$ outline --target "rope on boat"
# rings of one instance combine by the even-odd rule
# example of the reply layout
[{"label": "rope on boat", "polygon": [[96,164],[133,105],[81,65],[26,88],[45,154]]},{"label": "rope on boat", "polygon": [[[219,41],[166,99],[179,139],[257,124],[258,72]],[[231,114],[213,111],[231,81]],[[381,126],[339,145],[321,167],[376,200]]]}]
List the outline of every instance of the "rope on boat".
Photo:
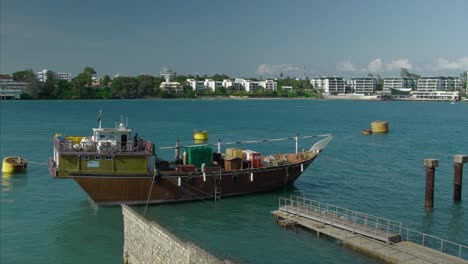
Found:
[{"label": "rope on boat", "polygon": [[[267,139],[262,140],[244,141],[236,141],[223,143],[219,142],[217,143],[199,144],[183,146],[177,146],[161,147],[157,147],[157,149],[171,149],[182,148],[200,146],[210,146],[227,145],[244,144],[263,143],[280,141],[289,140],[296,140],[296,137],[286,137],[288,138]],[[314,135],[308,136],[298,137],[298,139],[303,139],[319,137],[325,137],[332,136],[332,134],[325,134],[321,135]]]},{"label": "rope on boat", "polygon": [[38,162],[28,161],[28,164],[32,164],[41,165],[47,166],[48,164],[49,163],[44,163]]},{"label": "rope on boat", "polygon": [[154,173],[152,180],[150,189],[147,200],[143,215],[144,218],[146,214],[146,213],[150,198],[152,193],[152,189],[155,182],[155,179],[158,173],[157,168],[156,170],[155,168]]},{"label": "rope on boat", "polygon": [[[179,186],[177,187],[181,188],[187,192],[188,192],[198,199],[206,203],[211,205],[212,204],[205,200],[208,198],[199,197],[194,193],[186,188],[183,187],[183,186]],[[207,193],[195,187],[189,185],[189,184],[182,182],[182,184],[184,184],[192,188],[197,190],[198,191],[207,195],[211,198],[215,197],[214,196],[214,195]],[[168,180],[176,185],[178,185],[178,182],[177,184],[176,180],[175,178],[173,182],[171,178],[168,178]]]}]

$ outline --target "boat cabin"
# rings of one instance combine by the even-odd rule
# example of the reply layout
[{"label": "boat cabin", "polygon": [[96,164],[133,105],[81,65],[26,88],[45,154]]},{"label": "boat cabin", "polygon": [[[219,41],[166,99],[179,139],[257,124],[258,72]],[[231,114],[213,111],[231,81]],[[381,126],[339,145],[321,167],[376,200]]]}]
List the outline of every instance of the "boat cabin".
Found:
[{"label": "boat cabin", "polygon": [[136,174],[152,172],[154,169],[155,161],[154,148],[152,142],[144,140],[138,137],[138,134],[133,135],[133,129],[129,129],[126,123],[122,122],[113,128],[93,128],[92,136],[64,136],[60,134],[56,134],[54,138],[54,156],[49,160],[50,166],[53,170],[51,173],[55,177],[66,177],[71,174],[88,173],[127,173],[131,171]]},{"label": "boat cabin", "polygon": [[138,135],[132,136],[133,129],[128,128],[125,123],[121,123],[114,128],[93,128],[93,135],[90,140],[85,137],[80,143],[94,143],[97,147],[97,151],[102,151],[104,147],[109,147],[120,149],[120,151],[134,151],[134,147],[136,147],[141,140]]}]

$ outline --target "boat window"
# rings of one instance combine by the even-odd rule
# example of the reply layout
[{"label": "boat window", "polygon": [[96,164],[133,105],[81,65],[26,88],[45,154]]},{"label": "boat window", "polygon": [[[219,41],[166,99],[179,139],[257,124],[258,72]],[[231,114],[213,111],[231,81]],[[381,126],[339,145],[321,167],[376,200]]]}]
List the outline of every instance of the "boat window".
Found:
[{"label": "boat window", "polygon": [[115,139],[115,135],[114,134],[110,134],[109,137],[109,139],[114,140]]},{"label": "boat window", "polygon": [[102,134],[98,137],[101,139],[105,139],[107,137],[103,134]]},{"label": "boat window", "polygon": [[97,160],[101,160],[101,156],[100,155],[96,155],[94,159]]},{"label": "boat window", "polygon": [[88,160],[89,158],[89,156],[87,155],[85,155],[83,156],[82,157],[83,160]]},{"label": "boat window", "polygon": [[108,160],[112,160],[112,156],[106,156],[105,159]]}]

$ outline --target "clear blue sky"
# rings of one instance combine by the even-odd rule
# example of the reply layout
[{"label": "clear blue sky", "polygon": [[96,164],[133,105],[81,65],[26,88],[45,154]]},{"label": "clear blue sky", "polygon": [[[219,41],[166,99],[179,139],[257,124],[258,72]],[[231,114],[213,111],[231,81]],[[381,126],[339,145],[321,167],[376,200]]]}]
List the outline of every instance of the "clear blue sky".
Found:
[{"label": "clear blue sky", "polygon": [[94,67],[99,76],[120,74],[134,76],[142,73],[156,75],[165,65],[180,74],[207,74],[224,73],[234,77],[278,77],[281,71],[285,76],[303,77],[305,71],[308,77],[320,75],[355,76],[365,76],[369,73],[380,74],[384,76],[398,76],[400,67],[408,67],[410,71],[425,75],[457,75],[468,70],[468,0],[462,0],[394,0],[390,1],[360,0],[297,1],[213,0],[120,1],[60,0],[1,0],[0,73],[10,73],[28,68],[38,71],[44,68],[60,72],[70,72],[76,75],[87,66]]}]

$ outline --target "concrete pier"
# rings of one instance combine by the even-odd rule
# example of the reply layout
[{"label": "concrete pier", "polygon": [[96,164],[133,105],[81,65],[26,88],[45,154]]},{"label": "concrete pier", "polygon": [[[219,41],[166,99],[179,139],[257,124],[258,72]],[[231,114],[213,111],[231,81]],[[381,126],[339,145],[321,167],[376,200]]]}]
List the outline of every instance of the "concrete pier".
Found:
[{"label": "concrete pier", "polygon": [[339,240],[345,245],[358,251],[381,259],[390,263],[407,263],[422,264],[426,263],[459,264],[468,264],[468,246],[459,244],[403,227],[401,223],[340,207],[296,196],[289,198],[279,198],[279,209],[271,212],[283,226],[299,226],[316,231],[317,235],[324,234]]},{"label": "concrete pier", "polygon": [[425,158],[424,163],[426,170],[426,174],[425,195],[425,209],[430,211],[433,207],[434,201],[434,184],[435,172],[435,168],[439,166],[439,160],[435,159],[426,159]]},{"label": "concrete pier", "polygon": [[223,264],[233,264],[234,262],[219,259],[196,245],[189,242],[184,242],[156,223],[145,218],[130,207],[122,204],[122,211],[124,222],[124,236],[123,259],[123,263],[128,264],[144,264],[177,263],[198,264],[202,263]]},{"label": "concrete pier", "polygon": [[455,155],[454,158],[454,181],[453,196],[453,200],[455,201],[459,201],[461,200],[462,186],[463,166],[464,163],[468,163],[468,155]]}]

